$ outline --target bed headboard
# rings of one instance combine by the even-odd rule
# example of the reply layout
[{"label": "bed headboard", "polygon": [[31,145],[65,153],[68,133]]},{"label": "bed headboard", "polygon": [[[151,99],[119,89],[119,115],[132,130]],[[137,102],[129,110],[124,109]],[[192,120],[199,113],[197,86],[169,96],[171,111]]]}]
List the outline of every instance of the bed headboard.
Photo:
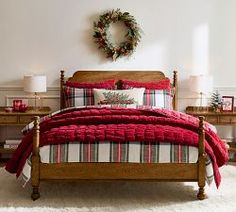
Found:
[{"label": "bed headboard", "polygon": [[[129,71],[87,71],[79,70],[74,73],[72,77],[67,78],[66,80],[76,82],[97,82],[106,80],[111,79],[119,80],[123,79],[132,80],[143,82],[154,81],[159,81],[167,78],[163,72],[159,71],[133,71],[135,70]],[[173,80],[172,85],[174,90],[173,105],[173,109],[176,110],[177,108],[177,71],[173,71]],[[63,87],[65,83],[65,81],[64,70],[61,70],[60,83],[60,104],[61,108],[64,108],[64,100]]]}]

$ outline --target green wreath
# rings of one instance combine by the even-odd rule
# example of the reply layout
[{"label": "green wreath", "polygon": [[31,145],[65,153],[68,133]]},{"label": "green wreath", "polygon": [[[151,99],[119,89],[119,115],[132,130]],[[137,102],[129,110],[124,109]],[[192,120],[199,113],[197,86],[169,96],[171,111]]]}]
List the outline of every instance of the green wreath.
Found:
[{"label": "green wreath", "polygon": [[[107,56],[108,58],[112,58],[114,60],[122,56],[128,56],[132,54],[140,41],[141,37],[141,30],[138,25],[134,17],[132,16],[127,12],[122,13],[119,8],[118,10],[113,10],[106,13],[105,13],[99,17],[99,21],[98,22],[94,22],[94,32],[93,36],[95,40],[95,44],[96,42],[98,44],[98,48],[103,50]],[[119,21],[122,21],[128,29],[127,32],[128,33],[124,36],[126,37],[126,41],[121,42],[118,46],[114,46],[110,40],[109,37],[110,36],[108,30],[110,26],[111,23],[114,23]]]}]

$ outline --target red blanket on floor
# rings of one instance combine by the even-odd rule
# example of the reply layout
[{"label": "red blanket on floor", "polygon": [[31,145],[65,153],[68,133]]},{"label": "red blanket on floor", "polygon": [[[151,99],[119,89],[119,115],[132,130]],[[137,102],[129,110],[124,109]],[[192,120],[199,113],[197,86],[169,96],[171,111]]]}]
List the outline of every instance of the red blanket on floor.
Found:
[{"label": "red blanket on floor", "polygon": [[[85,141],[88,142],[110,141],[114,142],[118,141],[141,142],[159,141],[160,142],[173,142],[177,144],[181,144],[194,146],[198,146],[198,119],[183,113],[161,109],[138,109],[116,108],[96,108],[75,108],[64,111],[47,118],[40,123],[40,146],[51,144],[55,144],[78,141],[81,142]],[[225,164],[228,159],[228,154],[224,144],[216,134],[205,123],[205,150],[212,160],[214,170],[214,174],[217,187],[219,186],[221,177],[218,168],[219,167]],[[32,151],[32,130],[26,134],[18,148],[6,166],[6,170],[19,176],[26,161]]]}]

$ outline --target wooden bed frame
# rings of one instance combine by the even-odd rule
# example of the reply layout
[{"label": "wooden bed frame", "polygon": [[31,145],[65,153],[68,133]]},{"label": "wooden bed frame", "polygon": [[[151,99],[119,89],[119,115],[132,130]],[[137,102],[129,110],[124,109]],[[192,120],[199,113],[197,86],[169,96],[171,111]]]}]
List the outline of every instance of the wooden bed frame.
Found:
[{"label": "wooden bed frame", "polygon": [[[198,161],[195,163],[155,163],[151,164],[137,163],[82,163],[76,162],[70,163],[48,164],[40,163],[39,146],[40,134],[39,121],[39,117],[35,117],[34,124],[32,162],[31,177],[32,189],[33,189],[31,197],[34,201],[40,197],[39,186],[41,181],[72,181],[76,180],[89,181],[102,181],[123,180],[128,181],[132,180],[137,181],[183,181],[181,182],[193,181],[198,182],[199,190],[197,196],[198,200],[202,200],[206,197],[204,189],[205,185],[205,163],[206,157],[203,139],[205,138],[203,126],[203,117],[199,117],[199,152]],[[159,71],[78,71],[68,80],[72,81],[89,82],[102,81],[108,79],[126,79],[140,81],[158,81],[166,78],[164,74]],[[174,73],[173,87],[175,90],[175,95],[173,103],[174,109],[178,108],[176,99],[177,93],[177,73],[175,70]],[[61,88],[64,84],[64,71],[61,71]],[[62,89],[61,90],[61,108],[64,108],[64,101]]]}]

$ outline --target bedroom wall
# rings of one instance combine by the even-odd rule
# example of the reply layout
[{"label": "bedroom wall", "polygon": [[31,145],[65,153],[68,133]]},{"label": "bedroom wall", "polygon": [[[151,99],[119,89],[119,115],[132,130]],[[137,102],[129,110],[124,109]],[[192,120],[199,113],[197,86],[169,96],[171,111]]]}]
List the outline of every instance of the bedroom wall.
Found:
[{"label": "bedroom wall", "polygon": [[[166,70],[167,76],[171,77],[173,69],[179,70],[179,109],[183,111],[186,105],[198,104],[197,99],[188,92],[189,88],[187,82],[189,75],[194,74],[208,73],[214,76],[214,89],[219,89],[222,94],[236,95],[235,81],[234,77],[236,64],[235,56],[236,50],[236,30],[235,26],[236,18],[235,10],[236,6],[236,0],[150,0],[146,1],[142,0],[135,1],[131,0],[102,0],[96,1],[90,0],[0,0],[0,63],[1,67],[0,88],[0,105],[6,104],[9,95],[26,95],[22,89],[22,79],[25,74],[47,74],[49,91],[45,95],[52,96],[52,101],[46,98],[45,104],[51,104],[55,110],[58,106],[56,98],[58,94],[59,74],[59,69],[66,69],[69,76],[75,69],[121,69]],[[92,41],[92,29],[93,23],[103,11],[120,8],[124,11],[129,11],[137,20],[144,32],[141,43],[132,57],[121,59],[115,62],[108,61]]]}]

